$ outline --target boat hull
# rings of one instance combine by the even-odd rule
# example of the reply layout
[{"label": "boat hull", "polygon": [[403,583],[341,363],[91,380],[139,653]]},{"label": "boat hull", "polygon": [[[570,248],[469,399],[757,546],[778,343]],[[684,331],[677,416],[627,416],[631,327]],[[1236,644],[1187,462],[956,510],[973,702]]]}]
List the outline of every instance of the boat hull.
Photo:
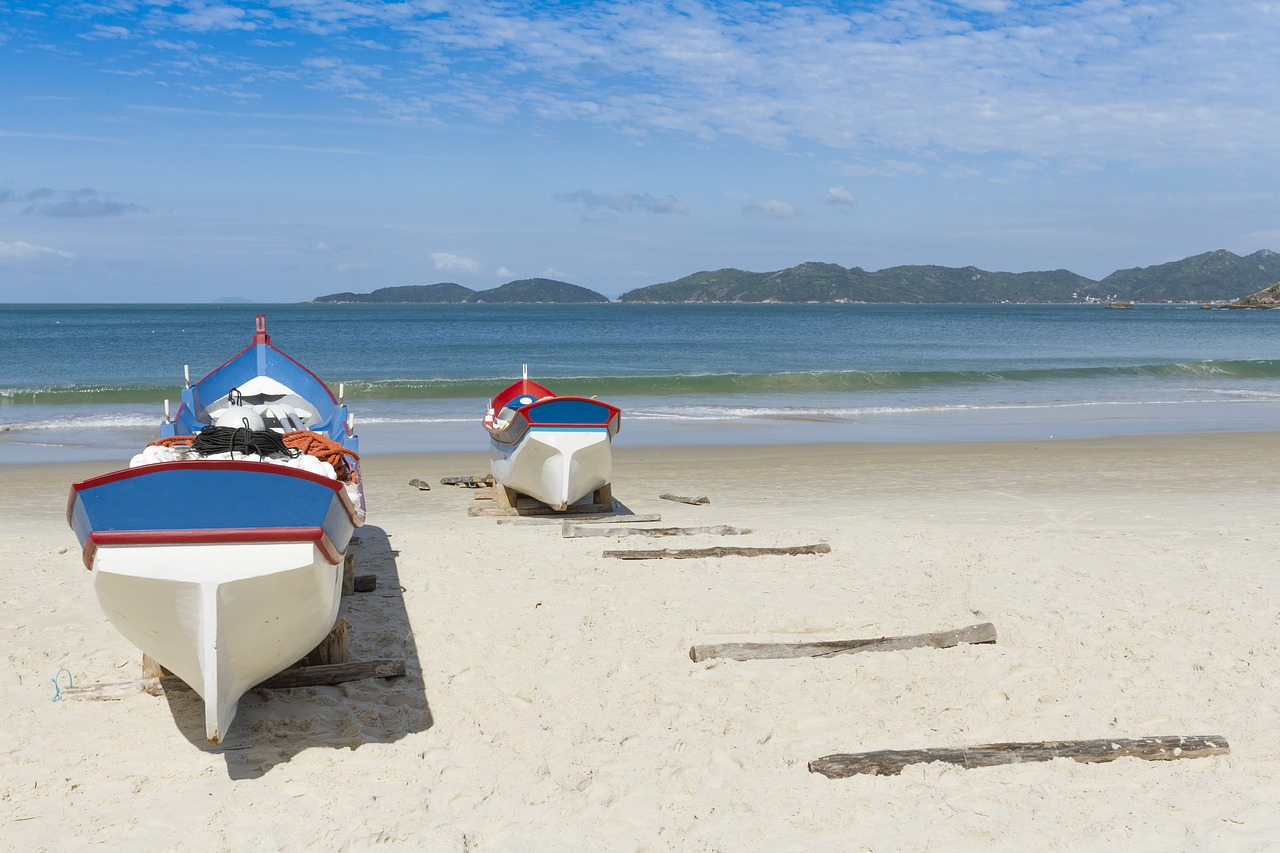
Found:
[{"label": "boat hull", "polygon": [[221,742],[235,714],[238,701],[246,690],[296,662],[315,647],[333,627],[337,616],[346,549],[363,516],[340,481],[264,462],[203,460],[145,465],[113,472],[73,485],[67,519],[81,541],[83,561],[92,572],[95,592],[108,619],[125,638],[196,690],[206,702],[206,735],[211,743]]},{"label": "boat hull", "polygon": [[322,641],[335,624],[341,599],[342,565],[333,563],[323,549],[310,541],[262,543],[135,545],[99,547],[95,553],[93,586],[103,613],[120,634],[195,690],[204,699],[206,736],[210,743],[220,743],[235,717],[241,696],[249,689],[301,659]]},{"label": "boat hull", "polygon": [[606,428],[535,428],[525,432],[520,441],[512,445],[491,441],[491,470],[497,483],[561,511],[582,498],[609,484],[611,475],[611,435]]}]

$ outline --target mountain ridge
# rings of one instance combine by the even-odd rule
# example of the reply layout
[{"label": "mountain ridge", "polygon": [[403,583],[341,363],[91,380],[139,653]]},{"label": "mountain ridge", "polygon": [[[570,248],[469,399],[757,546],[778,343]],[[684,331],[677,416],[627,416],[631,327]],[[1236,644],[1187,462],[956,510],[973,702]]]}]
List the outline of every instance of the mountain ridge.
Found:
[{"label": "mountain ridge", "polygon": [[862,268],[812,261],[769,272],[754,272],[731,268],[696,272],[682,278],[630,290],[613,300],[587,288],[557,280],[542,278],[516,280],[492,289],[477,291],[452,282],[384,287],[365,294],[346,292],[317,297],[311,303],[445,304],[456,303],[559,304],[599,302],[650,303],[989,303],[1022,302],[1055,303],[1097,302],[1115,299],[1137,302],[1226,302],[1280,283],[1280,254],[1264,248],[1242,257],[1221,249],[1158,265],[1118,270],[1098,281],[1064,269],[1015,273],[983,270],[975,266],[901,265],[870,272]]}]

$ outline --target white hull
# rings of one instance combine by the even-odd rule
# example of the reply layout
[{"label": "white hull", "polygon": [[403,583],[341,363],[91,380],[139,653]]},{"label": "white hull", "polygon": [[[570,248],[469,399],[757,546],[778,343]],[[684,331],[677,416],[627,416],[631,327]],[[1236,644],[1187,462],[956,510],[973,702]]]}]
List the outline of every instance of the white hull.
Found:
[{"label": "white hull", "polygon": [[192,687],[205,701],[206,734],[210,743],[220,743],[236,713],[239,699],[248,689],[300,660],[323,640],[335,624],[341,599],[342,561],[333,566],[311,542],[148,545],[97,548],[94,560],[94,587],[102,609],[113,626],[129,641]]},{"label": "white hull", "polygon": [[610,483],[611,471],[611,436],[606,429],[576,429],[532,428],[514,445],[505,445],[495,441],[491,442],[491,470],[497,483],[560,510]]}]

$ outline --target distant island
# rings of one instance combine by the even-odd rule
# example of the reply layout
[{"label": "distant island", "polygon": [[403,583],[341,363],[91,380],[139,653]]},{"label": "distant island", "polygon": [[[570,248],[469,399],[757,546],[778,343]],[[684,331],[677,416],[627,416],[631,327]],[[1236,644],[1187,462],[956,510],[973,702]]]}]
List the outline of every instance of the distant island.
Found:
[{"label": "distant island", "polygon": [[[972,266],[958,268],[924,265],[892,267],[873,272],[813,261],[775,272],[752,272],[729,268],[695,273],[677,280],[648,286],[624,293],[615,301],[628,303],[1069,303],[1113,301],[1226,303],[1280,284],[1280,254],[1264,249],[1243,257],[1226,250],[1218,250],[1155,266],[1118,270],[1098,282],[1066,270],[1016,273],[986,271]],[[592,290],[562,281],[539,278],[514,281],[493,289],[478,291],[453,283],[386,287],[364,294],[346,292],[317,297],[312,303],[556,303],[604,303],[612,300]]]},{"label": "distant island", "polygon": [[345,292],[314,298],[311,303],[370,303],[393,304],[424,303],[577,303],[610,302],[607,297],[583,287],[552,279],[535,278],[513,281],[491,290],[477,291],[455,283],[441,283],[426,285],[410,285],[382,288],[366,294]]}]

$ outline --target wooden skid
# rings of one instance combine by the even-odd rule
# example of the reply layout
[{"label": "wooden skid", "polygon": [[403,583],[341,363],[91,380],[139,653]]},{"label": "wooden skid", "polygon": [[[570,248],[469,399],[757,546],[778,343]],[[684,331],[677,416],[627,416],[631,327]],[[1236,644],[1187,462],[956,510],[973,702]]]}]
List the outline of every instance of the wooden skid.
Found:
[{"label": "wooden skid", "polygon": [[741,535],[750,534],[752,530],[722,525],[688,528],[676,527],[654,528],[618,527],[595,528],[581,527],[565,521],[562,530],[562,538],[605,537],[644,536],[653,537],[703,535]]},{"label": "wooden skid", "polygon": [[733,643],[693,646],[690,650],[690,658],[696,662],[712,658],[727,658],[735,660],[783,659],[823,657],[852,653],[875,651],[890,651],[926,647],[942,649],[964,644],[991,644],[997,641],[995,626],[989,622],[954,630],[898,637],[791,643]]},{"label": "wooden skid", "polygon": [[573,516],[579,514],[604,514],[613,512],[614,504],[600,504],[592,503],[571,505],[565,510],[559,511],[540,503],[532,502],[527,504],[523,504],[517,507],[489,506],[472,506],[468,508],[468,516],[473,517],[548,516]]},{"label": "wooden skid", "polygon": [[[572,519],[572,524],[608,523],[634,523],[657,522],[661,521],[661,514],[623,514],[615,512],[607,512],[596,514],[575,514]],[[566,525],[570,522],[557,518],[507,518],[497,518],[496,524],[537,525]]]},{"label": "wooden skid", "polygon": [[[284,689],[296,687],[332,685],[360,679],[403,676],[406,672],[404,659],[379,659],[373,660],[289,668],[250,689]],[[88,700],[119,699],[138,694],[162,695],[166,689],[191,689],[177,677],[158,678],[146,678],[135,681],[97,684],[63,689],[60,695],[65,699]]]},{"label": "wooden skid", "polygon": [[783,555],[823,554],[830,553],[830,546],[824,542],[819,544],[787,547],[735,547],[721,546],[697,549],[627,550],[608,550],[603,552],[603,557],[627,560],[662,559],[686,559],[712,557],[739,556],[754,557],[758,556]]},{"label": "wooden skid", "polygon": [[898,775],[905,766],[916,763],[941,762],[957,765],[967,769],[1008,764],[1047,761],[1057,758],[1068,758],[1081,763],[1107,762],[1126,757],[1148,760],[1167,760],[1225,755],[1230,751],[1225,737],[1213,736],[1161,736],[1130,739],[1111,739],[988,744],[968,747],[909,750],[888,750],[862,753],[829,755],[809,762],[810,771],[832,778],[844,778],[858,774],[879,775]]}]

